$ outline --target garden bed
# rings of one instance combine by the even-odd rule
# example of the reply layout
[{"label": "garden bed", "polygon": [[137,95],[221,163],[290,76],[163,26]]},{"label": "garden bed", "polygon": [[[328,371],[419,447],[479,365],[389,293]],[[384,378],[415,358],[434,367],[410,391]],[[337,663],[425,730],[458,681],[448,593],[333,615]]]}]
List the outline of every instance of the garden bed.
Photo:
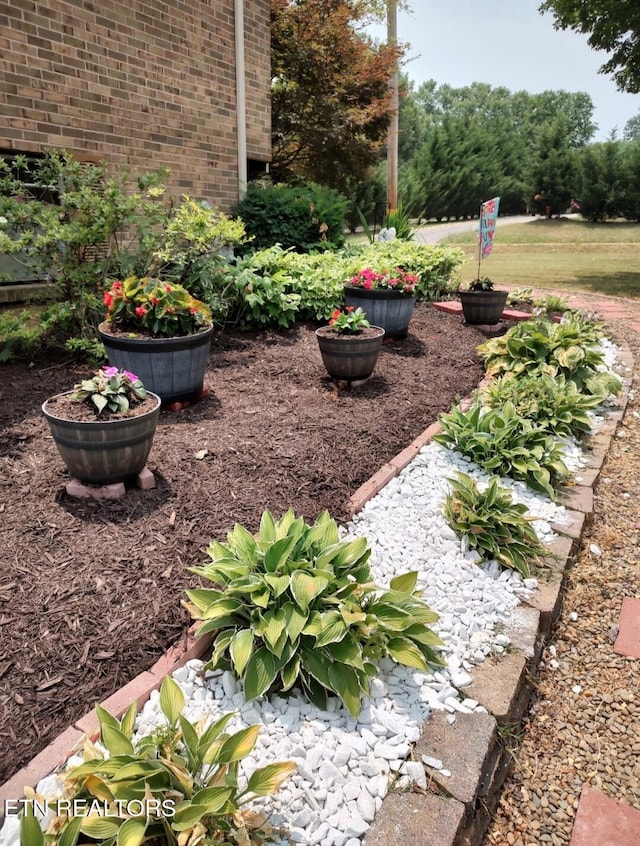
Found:
[{"label": "garden bed", "polygon": [[427,306],[417,306],[406,341],[385,344],[372,379],[351,391],[338,391],[325,373],[312,327],[302,325],[288,331],[253,334],[226,332],[214,338],[205,385],[212,389],[209,397],[176,415],[163,411],[148,465],[158,480],[155,491],[130,490],[123,499],[114,501],[73,500],[63,492],[68,477],[39,410],[43,400],[75,383],[88,368],[59,363],[45,366],[4,365],[0,373],[0,516],[5,563],[0,577],[0,720],[5,729],[0,744],[0,781],[6,779],[69,724],[149,665],[184,631],[189,619],[179,603],[185,586],[196,581],[185,568],[202,563],[210,539],[224,536],[236,520],[255,529],[265,507],[278,515],[291,506],[310,521],[326,508],[338,519],[346,519],[348,496],[459,398],[470,393],[483,374],[474,350],[483,338],[479,332]]}]

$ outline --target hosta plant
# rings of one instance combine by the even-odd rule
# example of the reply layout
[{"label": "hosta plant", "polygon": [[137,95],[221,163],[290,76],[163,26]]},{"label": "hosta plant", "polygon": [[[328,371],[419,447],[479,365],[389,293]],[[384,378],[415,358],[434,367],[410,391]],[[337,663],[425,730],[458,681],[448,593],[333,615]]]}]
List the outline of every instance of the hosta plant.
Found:
[{"label": "hosta plant", "polygon": [[561,376],[554,378],[545,374],[541,375],[529,374],[519,378],[507,375],[492,381],[480,391],[480,397],[483,404],[491,408],[502,408],[507,401],[512,402],[519,416],[529,420],[553,434],[561,437],[572,436],[577,437],[591,431],[591,422],[588,412],[596,407],[603,399],[599,396],[580,392],[574,383]]},{"label": "hosta plant", "polygon": [[524,481],[532,489],[555,499],[554,487],[562,483],[570,474],[562,458],[562,447],[545,429],[519,416],[512,402],[507,401],[501,409],[487,409],[476,403],[466,413],[457,408],[440,416],[443,432],[432,439],[438,443],[456,450],[470,458],[478,465],[497,474]]},{"label": "hosta plant", "polygon": [[579,390],[589,390],[589,380],[604,364],[604,355],[597,345],[601,333],[598,325],[573,315],[566,323],[557,324],[544,319],[539,319],[522,322],[511,329],[504,335],[487,341],[478,347],[478,353],[483,358],[488,376],[498,376],[508,373],[518,377],[526,373],[546,374],[554,378],[560,375],[574,382]]},{"label": "hosta plant", "polygon": [[[183,846],[235,844],[239,846],[257,846],[267,839],[271,831],[264,816],[242,807],[254,797],[272,795],[295,769],[295,764],[288,762],[270,764],[253,771],[245,787],[239,781],[239,763],[254,749],[260,726],[251,726],[230,735],[225,730],[233,715],[229,713],[208,725],[206,716],[196,726],[182,715],[185,700],[181,689],[171,677],[166,677],[160,691],[160,705],[168,725],[135,742],[133,735],[137,706],[134,701],[120,721],[98,705],[96,710],[100,725],[100,746],[85,740],[82,763],[60,774],[63,780],[62,797],[48,800],[49,807],[56,815],[44,834],[37,819],[32,815],[24,816],[21,823],[21,843],[31,846],[98,846]],[[45,799],[31,792],[27,797],[42,804]]]},{"label": "hosta plant", "polygon": [[422,671],[441,662],[435,650],[442,644],[428,626],[439,618],[415,593],[417,573],[407,573],[394,578],[387,589],[375,585],[368,563],[370,552],[365,538],[341,542],[336,522],[325,512],[310,526],[290,510],[277,522],[268,510],[264,512],[256,537],[238,524],[227,536],[227,543],[212,542],[207,551],[212,562],[191,571],[213,583],[215,587],[190,589],[186,606],[194,618],[202,621],[197,634],[217,631],[209,666],[231,669],[242,679],[247,700],[274,691],[283,692],[298,686],[318,708],[326,708],[328,692],[337,695],[354,717],[360,712],[361,695],[369,693],[369,680],[377,674],[376,660],[385,656]]},{"label": "hosta plant", "polygon": [[516,570],[526,577],[530,572],[530,566],[540,562],[546,551],[531,523],[537,518],[527,516],[527,507],[522,504],[514,503],[510,492],[500,485],[498,477],[492,477],[486,489],[481,491],[474,480],[466,474],[458,473],[456,479],[448,479],[451,489],[444,503],[444,515],[451,528],[459,535],[467,538],[469,547],[476,550],[486,560],[494,559],[507,568]]}]

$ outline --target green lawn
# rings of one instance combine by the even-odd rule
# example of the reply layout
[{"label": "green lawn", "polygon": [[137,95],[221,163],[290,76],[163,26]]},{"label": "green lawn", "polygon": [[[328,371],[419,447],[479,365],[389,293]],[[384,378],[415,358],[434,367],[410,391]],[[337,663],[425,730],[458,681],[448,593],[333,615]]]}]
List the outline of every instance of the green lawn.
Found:
[{"label": "green lawn", "polygon": [[[640,298],[640,224],[614,221],[601,224],[594,224],[578,220],[537,219],[529,223],[501,226],[498,220],[492,254],[481,262],[480,276],[489,276],[495,283],[519,287],[546,287],[582,290],[612,295]],[[477,244],[475,231],[447,238],[447,243],[460,245],[468,257],[462,273],[464,281],[470,281],[477,277]]]}]

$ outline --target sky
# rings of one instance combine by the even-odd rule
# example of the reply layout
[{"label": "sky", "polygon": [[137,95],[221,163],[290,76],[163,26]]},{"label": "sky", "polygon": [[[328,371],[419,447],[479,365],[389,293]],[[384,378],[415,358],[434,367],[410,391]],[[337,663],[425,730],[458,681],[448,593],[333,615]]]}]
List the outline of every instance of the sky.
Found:
[{"label": "sky", "polygon": [[[607,53],[593,50],[587,43],[587,36],[569,31],[556,31],[553,27],[553,17],[550,13],[540,14],[537,10],[541,0],[453,0],[446,2],[431,0],[408,0],[413,12],[398,12],[398,41],[411,44],[403,71],[417,86],[430,79],[456,87],[468,85],[475,81],[487,83],[494,87],[503,86],[512,91],[525,90],[534,93],[549,90],[583,91],[591,96],[594,107],[593,120],[599,127],[593,140],[605,140],[615,128],[620,139],[626,122],[640,112],[640,94],[619,93],[610,76],[599,74],[598,69],[607,59]],[[369,29],[370,34],[381,40],[386,39],[386,26]]]}]

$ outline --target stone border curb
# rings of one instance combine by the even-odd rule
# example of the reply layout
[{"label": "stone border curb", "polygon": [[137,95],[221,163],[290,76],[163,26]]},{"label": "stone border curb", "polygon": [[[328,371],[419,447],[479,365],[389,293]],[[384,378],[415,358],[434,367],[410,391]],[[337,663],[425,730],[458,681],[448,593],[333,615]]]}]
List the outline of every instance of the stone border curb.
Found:
[{"label": "stone border curb", "polygon": [[[620,343],[623,387],[616,409],[609,414],[595,436],[588,440],[589,459],[578,486],[565,489],[568,522],[551,526],[559,536],[550,550],[551,578],[515,612],[514,625],[506,631],[513,649],[474,668],[474,681],[462,689],[463,695],[477,700],[489,713],[455,714],[455,722],[451,725],[443,712],[434,712],[425,724],[412,756],[420,762],[423,754],[441,759],[449,777],[427,767],[427,790],[416,788],[409,792],[389,792],[363,842],[363,846],[383,846],[400,841],[417,846],[480,846],[487,829],[512,757],[499,736],[522,723],[533,688],[533,678],[546,640],[561,611],[564,573],[572,567],[582,534],[592,517],[594,486],[618,425],[623,419],[633,381],[633,356],[628,345]],[[100,704],[119,719],[134,698],[140,709],[165,676],[192,659],[202,657],[210,648],[214,635],[193,636],[199,624],[194,622],[179,644],[172,646],[156,663]],[[24,797],[24,786],[33,785],[60,766],[80,745],[85,734],[94,739],[99,727],[94,711],[77,720],[0,788],[0,811],[6,801]],[[349,512],[353,515],[404,469],[442,427],[436,421],[357,490],[348,501]],[[470,406],[470,397],[460,403],[461,408]]]}]

